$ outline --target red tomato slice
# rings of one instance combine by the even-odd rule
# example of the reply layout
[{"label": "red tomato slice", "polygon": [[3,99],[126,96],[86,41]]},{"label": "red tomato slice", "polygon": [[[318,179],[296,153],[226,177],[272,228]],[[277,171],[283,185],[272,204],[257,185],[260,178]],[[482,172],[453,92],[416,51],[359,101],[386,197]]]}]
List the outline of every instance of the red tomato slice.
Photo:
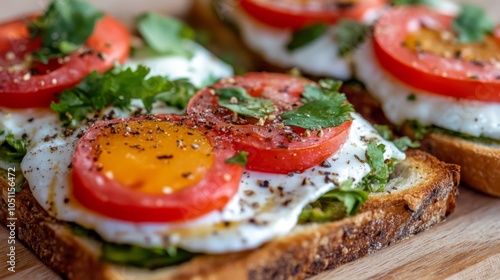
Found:
[{"label": "red tomato slice", "polygon": [[87,42],[86,47],[87,53],[82,54],[76,53],[69,55],[67,59],[61,63],[56,60],[51,61],[48,66],[34,65],[33,69],[40,73],[31,73],[27,67],[21,67],[25,55],[38,49],[40,45],[40,41],[29,41],[26,20],[17,20],[0,25],[0,106],[15,108],[46,107],[55,99],[55,94],[78,83],[88,74],[94,70],[103,72],[111,68],[115,62],[123,63],[128,56],[130,45],[130,33],[119,21],[109,16],[104,16],[96,25],[94,32]]},{"label": "red tomato slice", "polygon": [[417,53],[407,48],[403,43],[410,32],[414,32],[424,24],[430,27],[442,30],[451,30],[452,17],[444,15],[423,7],[400,7],[381,17],[375,26],[374,51],[379,64],[388,72],[398,80],[412,87],[432,93],[451,97],[489,102],[500,102],[500,70],[497,66],[498,62],[485,61],[480,63],[463,60],[459,58],[448,58],[427,52]]},{"label": "red tomato slice", "polygon": [[285,0],[274,1],[252,0],[240,0],[240,4],[242,9],[254,18],[263,23],[275,27],[280,28],[299,29],[310,24],[319,23],[333,24],[342,18],[347,18],[362,21],[365,15],[366,11],[375,8],[381,8],[387,4],[388,0],[365,0],[355,4],[344,6],[326,1],[307,1]]},{"label": "red tomato slice", "polygon": [[251,95],[255,97],[263,97],[272,100],[278,109],[277,115],[301,105],[300,100],[301,94],[304,90],[304,85],[311,84],[311,81],[282,74],[258,73],[251,73],[232,79],[225,79],[218,83],[212,88],[207,88],[199,92],[193,97],[188,105],[187,114],[205,125],[218,131],[227,132],[236,150],[249,152],[246,168],[253,170],[274,173],[286,174],[291,172],[302,171],[319,164],[340,149],[347,138],[352,122],[346,122],[340,126],[311,132],[309,136],[303,128],[284,126],[280,119],[268,120],[262,125],[257,125],[257,120],[249,118],[233,120],[233,112],[218,105],[218,98],[213,93],[213,88],[242,87]]},{"label": "red tomato slice", "polygon": [[[137,222],[167,222],[193,219],[214,210],[222,209],[237,192],[242,172],[242,165],[226,164],[225,160],[235,155],[228,142],[201,128],[194,128],[194,123],[179,116],[162,115],[151,118],[139,118],[102,122],[90,128],[79,141],[73,159],[72,184],[74,197],[85,207],[106,216],[122,220]],[[156,184],[171,180],[172,187],[177,181],[176,173],[183,172],[183,166],[175,162],[155,168],[163,161],[174,160],[174,156],[196,166],[191,170],[196,177],[200,173],[201,177],[177,190],[165,192],[165,186]],[[199,137],[200,134],[207,142],[195,139],[198,146],[189,145],[181,140],[191,137]],[[209,165],[203,166],[198,163],[209,155],[214,158]],[[103,154],[112,155],[114,152],[118,158],[106,163]],[[108,137],[112,134],[118,134],[117,138],[124,137],[123,141],[113,141]],[[177,145],[171,154],[160,149],[168,149],[169,145]],[[205,154],[203,145],[208,145],[211,154]],[[126,156],[120,155],[120,149],[129,149]],[[162,130],[162,125],[172,126],[172,130]],[[144,153],[148,153],[145,161],[140,162]],[[183,137],[172,143],[172,137]],[[200,155],[193,154],[197,150],[204,154]],[[147,185],[152,182],[156,190]],[[148,137],[165,137],[152,140]],[[139,145],[132,145],[133,141],[138,141]],[[113,165],[107,170],[106,164]],[[183,174],[184,180],[190,180]],[[180,129],[182,134],[176,136]],[[133,127],[129,131],[126,127]]]}]

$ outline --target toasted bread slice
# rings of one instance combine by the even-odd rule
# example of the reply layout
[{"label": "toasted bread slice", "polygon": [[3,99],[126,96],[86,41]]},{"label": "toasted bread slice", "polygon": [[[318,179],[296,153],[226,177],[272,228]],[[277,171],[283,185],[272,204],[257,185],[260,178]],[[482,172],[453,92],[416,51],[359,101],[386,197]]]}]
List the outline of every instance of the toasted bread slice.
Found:
[{"label": "toasted bread slice", "polygon": [[[99,241],[74,235],[67,224],[53,219],[36,202],[27,186],[20,192],[16,194],[17,207],[16,211],[18,238],[32,250],[43,262],[66,278],[73,279],[248,279],[302,279],[325,270],[331,269],[418,233],[440,222],[454,210],[459,180],[459,167],[441,162],[429,154],[419,151],[409,151],[405,161],[397,165],[385,193],[373,194],[357,215],[329,223],[298,225],[292,233],[268,243],[256,250],[220,255],[207,255],[196,257],[190,261],[180,265],[154,270],[149,270],[118,266],[100,261]],[[7,223],[7,182],[3,179],[0,184],[2,189],[2,196],[0,216],[2,223]]]},{"label": "toasted bread slice", "polygon": [[[500,173],[494,171],[500,169],[500,145],[496,144],[486,144],[463,139],[461,138],[439,133],[429,133],[423,138],[421,148],[446,162],[453,163],[461,166],[461,176],[462,182],[471,187],[482,192],[493,196],[500,197]],[[349,100],[363,117],[372,123],[391,125],[384,115],[380,107],[380,103],[370,96],[368,92],[358,85],[347,85],[343,89]],[[402,134],[413,137],[415,132],[410,128],[406,126],[402,129]]]}]

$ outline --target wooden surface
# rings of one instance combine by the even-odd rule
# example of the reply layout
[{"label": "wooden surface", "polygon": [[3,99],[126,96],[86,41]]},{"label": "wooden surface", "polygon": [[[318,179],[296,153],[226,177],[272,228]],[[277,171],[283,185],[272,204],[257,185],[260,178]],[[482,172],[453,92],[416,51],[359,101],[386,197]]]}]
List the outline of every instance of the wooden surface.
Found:
[{"label": "wooden surface", "polygon": [[[313,280],[338,279],[438,279],[500,279],[500,199],[491,198],[462,187],[458,203],[458,209],[445,222],[431,229],[409,239],[390,246],[375,253],[317,276]],[[16,244],[16,273],[7,271],[6,263],[7,243],[7,230],[1,226],[0,231],[1,264],[0,279],[26,279],[36,277],[33,279],[58,279],[60,278],[36,258],[33,254],[20,244]]]}]

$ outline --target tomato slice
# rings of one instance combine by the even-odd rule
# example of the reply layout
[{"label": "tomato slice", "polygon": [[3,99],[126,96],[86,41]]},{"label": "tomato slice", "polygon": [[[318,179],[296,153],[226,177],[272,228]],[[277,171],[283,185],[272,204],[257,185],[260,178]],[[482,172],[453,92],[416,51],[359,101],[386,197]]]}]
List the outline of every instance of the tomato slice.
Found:
[{"label": "tomato slice", "polygon": [[146,117],[102,122],[90,128],[78,142],[72,163],[72,190],[76,199],[84,206],[103,215],[117,219],[138,222],[167,222],[193,219],[214,210],[222,209],[237,192],[242,172],[242,166],[225,163],[226,159],[232,157],[235,153],[228,142],[203,128],[196,128],[194,122],[180,116],[161,115],[151,118]]},{"label": "tomato slice", "polygon": [[332,3],[331,1],[317,0],[309,1],[287,0],[272,1],[256,0],[241,0],[240,5],[243,10],[257,20],[267,25],[279,28],[296,30],[308,25],[321,22],[321,23],[332,24],[336,23],[340,18],[347,18],[362,21],[367,11],[376,8],[381,8],[387,4],[388,0],[365,0],[350,4]]},{"label": "tomato slice", "polygon": [[352,122],[347,122],[337,127],[323,129],[319,131],[306,132],[303,128],[285,126],[279,118],[267,120],[262,124],[258,124],[258,119],[238,117],[235,121],[233,112],[218,105],[218,97],[212,93],[214,89],[233,87],[243,87],[251,96],[267,98],[273,101],[277,109],[276,114],[278,115],[301,105],[300,98],[304,90],[304,86],[312,83],[311,81],[282,74],[260,73],[250,73],[243,76],[222,80],[211,88],[203,89],[194,96],[188,105],[187,114],[207,127],[227,133],[228,137],[232,139],[235,149],[249,153],[246,168],[257,171],[286,174],[291,172],[302,171],[319,164],[338,151],[347,138]]},{"label": "tomato slice", "polygon": [[36,65],[29,66],[29,62],[23,65],[26,55],[40,48],[40,40],[28,40],[27,20],[17,20],[0,25],[0,106],[15,108],[46,107],[56,98],[55,94],[78,83],[88,74],[94,70],[103,72],[111,68],[115,62],[123,63],[128,56],[130,45],[130,33],[119,21],[109,16],[105,16],[97,22],[94,32],[88,39],[84,52],[71,54],[62,60],[53,59],[48,66]]},{"label": "tomato slice", "polygon": [[[429,52],[416,52],[410,49],[403,43],[409,34],[416,31],[425,26],[440,30],[451,31],[452,17],[442,14],[424,7],[403,7],[395,9],[381,18],[376,24],[374,30],[375,37],[373,47],[378,62],[387,72],[398,80],[414,88],[436,94],[458,98],[488,102],[500,102],[500,71],[497,60],[479,61],[469,61],[455,57],[447,57]],[[497,31],[495,37],[499,39],[500,44],[500,37]]]}]

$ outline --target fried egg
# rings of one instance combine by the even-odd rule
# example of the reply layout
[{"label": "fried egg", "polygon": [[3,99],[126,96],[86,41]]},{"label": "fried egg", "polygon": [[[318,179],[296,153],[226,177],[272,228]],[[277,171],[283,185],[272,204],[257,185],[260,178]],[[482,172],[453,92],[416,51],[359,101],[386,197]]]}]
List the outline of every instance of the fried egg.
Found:
[{"label": "fried egg", "polygon": [[[304,206],[335,187],[341,182],[351,179],[357,184],[371,169],[365,161],[365,153],[368,144],[372,139],[387,146],[384,158],[402,160],[405,156],[393,144],[382,139],[370,125],[357,114],[353,114],[354,119],[349,137],[339,152],[329,158],[327,165],[313,167],[300,174],[286,175],[264,173],[246,170],[241,180],[238,192],[221,211],[214,211],[193,220],[170,223],[136,223],[112,219],[91,211],[81,206],[71,195],[70,167],[75,146],[78,141],[77,133],[66,138],[60,137],[46,141],[36,139],[21,165],[34,196],[41,206],[58,219],[79,224],[87,228],[95,230],[104,239],[112,242],[137,244],[146,247],[162,247],[174,245],[193,252],[218,253],[237,251],[255,248],[272,239],[289,233],[294,227]],[[40,124],[39,130],[46,130],[40,135],[53,133],[50,126]]]},{"label": "fried egg", "polygon": [[[477,136],[483,136],[495,139],[500,139],[500,103],[473,101],[439,95],[412,88],[390,76],[378,63],[374,53],[372,42],[367,42],[354,55],[353,60],[356,66],[356,76],[363,82],[370,93],[381,102],[385,115],[392,123],[401,124],[407,120],[417,120],[425,125],[434,125],[451,130]],[[416,98],[407,98],[412,94]]]}]

